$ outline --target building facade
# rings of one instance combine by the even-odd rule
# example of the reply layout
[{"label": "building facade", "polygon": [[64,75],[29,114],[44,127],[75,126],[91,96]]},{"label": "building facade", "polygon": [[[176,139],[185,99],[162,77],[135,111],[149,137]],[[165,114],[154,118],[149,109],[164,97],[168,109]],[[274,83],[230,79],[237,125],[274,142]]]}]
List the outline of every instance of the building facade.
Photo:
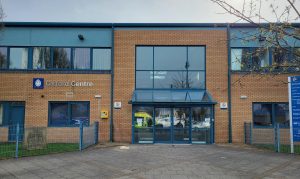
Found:
[{"label": "building facade", "polygon": [[[0,37],[0,129],[1,141],[14,140],[10,133],[14,132],[17,123],[24,127],[36,126],[45,127],[47,131],[47,140],[59,141],[62,135],[74,140],[78,138],[78,126],[81,121],[86,127],[99,120],[99,140],[103,142],[111,141],[135,143],[224,143],[229,142],[240,143],[244,142],[244,122],[252,122],[256,128],[271,128],[275,121],[281,120],[284,128],[288,122],[288,96],[287,77],[299,73],[297,67],[289,73],[278,75],[254,73],[246,75],[252,67],[262,68],[275,62],[282,55],[291,59],[298,58],[286,52],[278,55],[271,46],[257,55],[250,53],[263,45],[259,38],[246,42],[242,40],[247,34],[257,32],[257,29],[248,24],[233,25],[225,24],[101,24],[85,23],[81,24],[71,23],[6,23]],[[299,50],[300,42],[293,39],[287,39],[293,50]]]}]

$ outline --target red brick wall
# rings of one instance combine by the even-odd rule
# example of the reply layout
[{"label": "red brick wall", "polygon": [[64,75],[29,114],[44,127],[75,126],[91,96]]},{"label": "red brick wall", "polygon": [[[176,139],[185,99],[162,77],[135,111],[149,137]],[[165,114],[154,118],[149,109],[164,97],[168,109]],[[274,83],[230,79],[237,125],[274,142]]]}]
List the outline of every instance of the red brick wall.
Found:
[{"label": "red brick wall", "polygon": [[[114,42],[115,48],[114,60],[115,74],[114,82],[115,86],[114,97],[114,101],[122,101],[122,109],[114,109],[114,141],[131,142],[132,105],[128,103],[134,90],[135,76],[135,45],[206,45],[206,81],[208,90],[216,101],[221,102],[227,102],[228,98],[227,83],[227,48],[226,39],[227,37],[226,30],[190,30],[186,31],[176,30],[138,30],[116,30]],[[217,143],[228,142],[228,110],[219,110],[219,103],[215,108],[215,138]]]}]

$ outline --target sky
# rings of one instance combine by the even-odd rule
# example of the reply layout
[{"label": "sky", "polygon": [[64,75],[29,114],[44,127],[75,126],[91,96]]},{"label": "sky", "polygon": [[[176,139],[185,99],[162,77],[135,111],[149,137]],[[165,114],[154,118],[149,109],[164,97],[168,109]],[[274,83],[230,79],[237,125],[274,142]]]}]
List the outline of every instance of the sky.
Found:
[{"label": "sky", "polygon": [[[82,22],[135,23],[218,23],[237,22],[237,18],[224,12],[224,10],[216,4],[211,2],[210,0],[0,0],[5,14],[4,21],[9,22],[15,21],[18,22]],[[271,12],[270,3],[274,3],[278,7],[278,11],[281,11],[287,2],[286,0],[262,0],[261,13],[270,21],[276,21],[275,15]],[[244,0],[227,0],[236,8],[241,9]],[[296,7],[300,7],[300,0],[296,0]],[[298,20],[292,22],[300,22],[299,18]]]}]

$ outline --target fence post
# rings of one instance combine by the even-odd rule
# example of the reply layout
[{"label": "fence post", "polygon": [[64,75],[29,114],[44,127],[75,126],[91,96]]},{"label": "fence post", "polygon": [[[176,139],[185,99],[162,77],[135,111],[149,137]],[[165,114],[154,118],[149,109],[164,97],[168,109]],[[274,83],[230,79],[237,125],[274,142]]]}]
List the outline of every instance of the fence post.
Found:
[{"label": "fence post", "polygon": [[244,144],[246,144],[246,136],[247,138],[246,134],[247,136],[246,131],[246,122],[244,122]]},{"label": "fence post", "polygon": [[79,134],[80,132],[79,137],[79,150],[81,151],[83,148],[83,121],[80,121]]},{"label": "fence post", "polygon": [[99,123],[100,122],[96,121],[94,127],[94,144],[97,144],[98,142],[98,137]]},{"label": "fence post", "polygon": [[252,139],[253,141],[252,136],[252,131],[253,133],[252,129],[253,131],[253,126],[251,122],[250,123],[250,133],[249,131],[250,135],[250,142],[249,140],[251,146],[252,144]]},{"label": "fence post", "polygon": [[16,160],[18,158],[19,146],[19,138],[20,128],[19,123],[17,123],[16,130],[16,143],[15,156]]},{"label": "fence post", "polygon": [[276,125],[277,133],[277,138],[276,136],[277,140],[277,152],[280,152],[280,126],[279,125],[281,124],[277,123]]}]

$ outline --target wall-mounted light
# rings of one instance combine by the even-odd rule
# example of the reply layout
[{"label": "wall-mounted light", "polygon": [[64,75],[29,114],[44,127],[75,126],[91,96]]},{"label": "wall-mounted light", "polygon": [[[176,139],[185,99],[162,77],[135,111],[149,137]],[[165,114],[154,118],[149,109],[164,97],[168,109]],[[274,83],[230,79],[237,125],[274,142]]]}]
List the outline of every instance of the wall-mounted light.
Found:
[{"label": "wall-mounted light", "polygon": [[83,41],[84,40],[84,36],[82,34],[78,34],[78,36],[79,40]]},{"label": "wall-mounted light", "polygon": [[240,99],[246,99],[249,98],[245,95],[242,95],[241,94]]}]

